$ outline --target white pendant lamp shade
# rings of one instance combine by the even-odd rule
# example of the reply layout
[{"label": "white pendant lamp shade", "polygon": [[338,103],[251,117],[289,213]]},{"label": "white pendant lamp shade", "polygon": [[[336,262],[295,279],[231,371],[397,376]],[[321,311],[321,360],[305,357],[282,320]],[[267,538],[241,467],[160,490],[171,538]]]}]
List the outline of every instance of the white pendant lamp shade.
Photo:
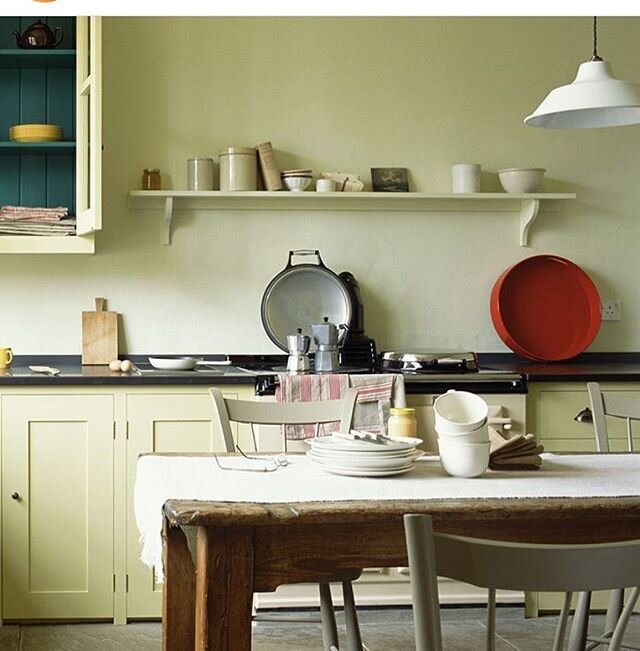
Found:
[{"label": "white pendant lamp shade", "polygon": [[640,123],[640,85],[614,78],[609,63],[601,60],[593,60],[580,65],[576,78],[571,84],[559,87],[551,91],[535,111],[523,120],[527,126],[563,129],[613,127]]}]

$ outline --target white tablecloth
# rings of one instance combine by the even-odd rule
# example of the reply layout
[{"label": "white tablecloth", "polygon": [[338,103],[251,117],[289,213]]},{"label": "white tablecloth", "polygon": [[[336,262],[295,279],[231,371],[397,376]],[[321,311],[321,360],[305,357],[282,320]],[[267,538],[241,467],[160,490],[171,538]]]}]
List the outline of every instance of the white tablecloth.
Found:
[{"label": "white tablecloth", "polygon": [[[442,499],[463,498],[606,497],[640,496],[640,454],[586,455],[563,455],[543,454],[542,470],[535,471],[490,471],[478,479],[450,478],[442,469],[437,458],[426,458],[417,462],[415,468],[407,474],[380,478],[338,476],[329,474],[314,465],[304,456],[289,456],[290,465],[270,473],[220,470],[212,457],[192,457],[145,455],[138,459],[134,498],[135,515],[142,545],[141,561],[150,566],[155,566],[158,579],[162,579],[162,506],[169,499],[274,503],[317,501]],[[243,468],[252,463],[241,458],[219,457],[224,466]]]}]

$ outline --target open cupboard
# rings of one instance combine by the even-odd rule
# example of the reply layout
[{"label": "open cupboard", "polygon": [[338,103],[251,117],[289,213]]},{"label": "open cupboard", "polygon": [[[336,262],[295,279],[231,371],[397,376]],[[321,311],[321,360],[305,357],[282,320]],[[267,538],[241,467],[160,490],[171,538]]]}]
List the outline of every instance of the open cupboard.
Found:
[{"label": "open cupboard", "polygon": [[[0,17],[0,204],[46,207],[66,206],[77,219],[77,235],[71,236],[0,235],[0,253],[93,253],[95,249],[94,234],[101,226],[101,19],[97,17],[50,17],[44,20],[52,27],[62,27],[64,35],[61,44],[55,49],[19,49],[12,32],[22,32],[37,19],[30,17]],[[17,124],[54,124],[63,127],[65,140],[52,142],[16,142],[9,140],[9,128]]]}]

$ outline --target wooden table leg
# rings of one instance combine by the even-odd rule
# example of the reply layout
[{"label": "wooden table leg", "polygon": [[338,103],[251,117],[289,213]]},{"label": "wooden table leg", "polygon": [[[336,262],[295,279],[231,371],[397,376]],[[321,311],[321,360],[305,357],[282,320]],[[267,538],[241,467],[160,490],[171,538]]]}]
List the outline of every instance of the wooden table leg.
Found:
[{"label": "wooden table leg", "polygon": [[165,519],[163,535],[164,542],[163,551],[164,566],[163,607],[162,627],[163,635],[163,651],[185,651],[194,649],[195,631],[195,570],[184,533],[179,527],[170,527]]},{"label": "wooden table leg", "polygon": [[251,651],[251,629],[253,586],[253,532],[251,528],[237,527],[210,528],[199,526],[197,532],[196,608],[195,612],[196,632],[195,651]]}]

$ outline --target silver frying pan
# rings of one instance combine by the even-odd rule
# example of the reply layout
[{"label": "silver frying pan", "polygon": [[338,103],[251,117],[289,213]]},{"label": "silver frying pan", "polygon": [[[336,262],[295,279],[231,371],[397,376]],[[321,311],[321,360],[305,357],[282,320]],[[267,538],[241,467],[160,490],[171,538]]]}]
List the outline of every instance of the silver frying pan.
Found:
[{"label": "silver frying pan", "polygon": [[[323,323],[324,317],[336,325],[351,323],[353,308],[351,296],[346,285],[339,276],[325,266],[318,250],[290,250],[287,266],[271,280],[263,295],[261,305],[261,317],[264,329],[270,340],[283,351],[287,351],[287,335],[295,334],[299,327],[304,334],[311,336],[311,325]],[[317,264],[292,264],[293,256],[316,256]]]}]

